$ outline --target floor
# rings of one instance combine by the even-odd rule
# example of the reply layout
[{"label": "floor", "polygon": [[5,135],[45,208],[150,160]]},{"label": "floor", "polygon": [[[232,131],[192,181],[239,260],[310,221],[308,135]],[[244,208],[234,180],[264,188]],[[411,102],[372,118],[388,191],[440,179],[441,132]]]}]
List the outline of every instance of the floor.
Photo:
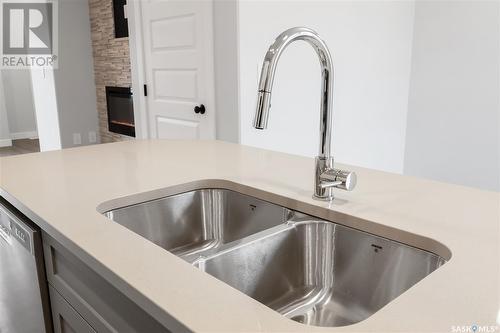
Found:
[{"label": "floor", "polygon": [[25,154],[29,153],[40,152],[39,139],[21,139],[19,140],[13,140],[13,145],[10,147],[0,147],[0,157],[15,155]]}]

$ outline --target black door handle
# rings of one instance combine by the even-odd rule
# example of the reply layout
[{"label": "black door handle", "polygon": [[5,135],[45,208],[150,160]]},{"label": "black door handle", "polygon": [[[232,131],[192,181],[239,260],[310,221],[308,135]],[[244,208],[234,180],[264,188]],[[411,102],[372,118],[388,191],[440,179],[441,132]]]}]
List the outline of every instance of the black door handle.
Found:
[{"label": "black door handle", "polygon": [[202,104],[198,106],[197,105],[194,109],[194,112],[197,114],[202,114],[202,115],[206,113],[206,110],[204,105]]}]

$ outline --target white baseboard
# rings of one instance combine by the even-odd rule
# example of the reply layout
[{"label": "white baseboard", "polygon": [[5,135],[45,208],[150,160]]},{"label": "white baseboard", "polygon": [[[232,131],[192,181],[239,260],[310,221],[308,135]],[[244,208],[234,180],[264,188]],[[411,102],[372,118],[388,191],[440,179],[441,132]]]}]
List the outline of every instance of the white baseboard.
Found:
[{"label": "white baseboard", "polygon": [[10,136],[12,140],[27,139],[36,139],[38,138],[38,134],[37,131],[31,131],[27,132],[24,132],[10,133]]},{"label": "white baseboard", "polygon": [[0,147],[8,147],[12,146],[12,140],[10,139],[0,139]]}]

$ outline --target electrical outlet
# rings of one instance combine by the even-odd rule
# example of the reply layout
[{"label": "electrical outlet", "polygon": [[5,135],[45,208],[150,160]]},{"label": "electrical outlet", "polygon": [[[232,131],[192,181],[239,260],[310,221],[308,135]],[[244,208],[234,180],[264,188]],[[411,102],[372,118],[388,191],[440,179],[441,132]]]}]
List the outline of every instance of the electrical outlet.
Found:
[{"label": "electrical outlet", "polygon": [[89,143],[96,143],[97,141],[97,137],[96,132],[92,131],[88,133]]},{"label": "electrical outlet", "polygon": [[73,133],[73,144],[76,145],[81,145],[82,143],[81,134],[79,133]]}]

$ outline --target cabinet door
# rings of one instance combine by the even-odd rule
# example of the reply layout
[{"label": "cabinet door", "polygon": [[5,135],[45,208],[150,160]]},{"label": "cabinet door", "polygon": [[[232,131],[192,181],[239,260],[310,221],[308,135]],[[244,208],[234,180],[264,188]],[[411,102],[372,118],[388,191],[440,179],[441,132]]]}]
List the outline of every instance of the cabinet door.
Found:
[{"label": "cabinet door", "polygon": [[49,285],[49,289],[51,301],[54,330],[55,333],[96,333],[96,331],[86,322],[56,290]]},{"label": "cabinet door", "polygon": [[[47,279],[50,285],[99,333],[145,332],[150,333],[166,333],[170,332],[146,312],[98,274],[87,266],[69,251],[48,235],[43,233],[43,242]],[[173,331],[188,331],[182,326],[177,326]]]}]

